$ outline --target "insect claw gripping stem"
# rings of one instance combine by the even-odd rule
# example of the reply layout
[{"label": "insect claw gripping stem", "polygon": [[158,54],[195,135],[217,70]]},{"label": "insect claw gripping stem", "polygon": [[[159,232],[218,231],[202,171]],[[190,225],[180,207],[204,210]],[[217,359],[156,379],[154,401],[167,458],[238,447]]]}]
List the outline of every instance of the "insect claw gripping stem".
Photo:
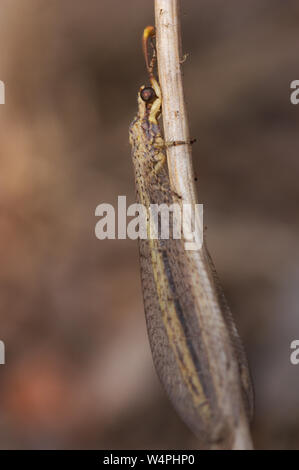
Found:
[{"label": "insect claw gripping stem", "polygon": [[191,139],[187,141],[175,141],[165,142],[164,145],[166,147],[176,146],[183,145],[191,145],[196,142],[196,139]]}]

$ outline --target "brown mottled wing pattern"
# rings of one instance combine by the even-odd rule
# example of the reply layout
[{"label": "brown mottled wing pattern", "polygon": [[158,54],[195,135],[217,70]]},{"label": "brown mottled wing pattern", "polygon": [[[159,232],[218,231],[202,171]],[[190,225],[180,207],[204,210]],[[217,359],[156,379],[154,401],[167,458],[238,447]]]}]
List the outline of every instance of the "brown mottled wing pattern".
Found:
[{"label": "brown mottled wing pattern", "polygon": [[[183,240],[174,240],[170,229],[170,236],[168,240],[156,239],[139,240],[141,276],[147,327],[154,363],[158,374],[175,407],[184,420],[202,440],[203,447],[211,448],[214,443],[222,442],[225,449],[231,445],[233,429],[243,408],[243,399],[240,391],[243,385],[245,395],[251,404],[251,388],[247,372],[247,362],[233,320],[227,306],[223,316],[219,305],[226,305],[221,289],[217,280],[217,293],[214,288],[216,275],[206,248],[202,248],[202,257],[206,275],[202,278],[192,260],[192,256],[185,251]],[[166,162],[157,172],[157,163],[166,159],[162,146],[163,142],[158,125],[149,121],[147,115],[142,116],[141,111],[130,127],[130,137],[135,177],[137,201],[149,209],[150,204],[167,204],[180,203],[178,196],[171,190]],[[211,329],[206,319],[210,308],[210,319]],[[237,368],[241,370],[242,384],[237,373]]]}]

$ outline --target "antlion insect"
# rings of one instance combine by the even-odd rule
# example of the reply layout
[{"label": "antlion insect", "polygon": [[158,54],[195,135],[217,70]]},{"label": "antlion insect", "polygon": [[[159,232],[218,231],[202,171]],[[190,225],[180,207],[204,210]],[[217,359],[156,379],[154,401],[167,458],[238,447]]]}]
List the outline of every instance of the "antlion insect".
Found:
[{"label": "antlion insect", "polygon": [[[184,239],[174,239],[170,226],[169,239],[151,238],[139,241],[142,289],[148,334],[155,366],[161,381],[180,416],[197,435],[203,448],[246,448],[252,448],[248,426],[248,422],[253,410],[253,393],[245,354],[230,311],[223,294],[210,256],[204,243],[200,251],[200,271],[195,263],[191,253],[185,250]],[[154,45],[152,58],[149,62],[148,42],[154,38],[154,28],[150,25],[143,32],[143,49],[151,86],[142,86],[138,93],[138,114],[130,126],[130,139],[135,177],[137,202],[142,204],[149,210],[150,204],[182,204],[181,197],[172,190],[169,177],[165,149],[168,145],[188,145],[192,142],[164,142],[158,122],[161,112],[162,100],[159,84],[153,75],[156,55]],[[150,233],[149,216],[147,232]]]}]

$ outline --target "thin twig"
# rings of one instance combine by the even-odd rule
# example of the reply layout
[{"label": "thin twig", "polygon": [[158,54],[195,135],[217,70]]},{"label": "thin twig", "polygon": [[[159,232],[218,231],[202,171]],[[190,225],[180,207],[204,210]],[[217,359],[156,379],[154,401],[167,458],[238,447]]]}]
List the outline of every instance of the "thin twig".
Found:
[{"label": "thin twig", "polygon": [[[159,78],[162,94],[163,122],[165,142],[171,142],[175,141],[190,142],[188,122],[184,98],[181,69],[182,58],[178,0],[155,0],[156,40]],[[197,203],[197,195],[194,180],[192,161],[191,145],[167,146],[167,156],[169,173],[172,189],[181,196],[183,203],[188,203],[193,205]],[[211,303],[209,292],[218,291],[218,285],[214,284],[211,266],[205,245],[198,251],[190,251],[185,254],[190,257],[196,267],[197,273],[192,275],[198,279],[198,283],[202,282],[205,273],[209,273],[208,277],[211,290],[207,289],[206,298],[202,298],[201,313],[204,322],[209,322],[214,314],[217,323],[217,315],[221,315],[221,306],[214,302],[213,309],[205,307]],[[252,449],[252,445],[247,417],[241,406],[238,425],[236,427],[232,449]],[[195,230],[202,230],[200,223],[195,223]],[[219,367],[216,354],[214,360],[215,368]],[[197,241],[202,237],[197,232]],[[221,382],[217,385],[221,388]]]},{"label": "thin twig", "polygon": [[[163,122],[165,138],[166,142],[177,141],[189,142],[190,137],[184,97],[181,70],[181,46],[178,4],[178,0],[155,0],[156,34],[159,78],[162,91],[163,101]],[[193,204],[197,203],[196,191],[194,183],[194,174],[192,164],[191,145],[180,145],[178,146],[169,146],[167,149],[168,165],[172,186],[175,191],[182,196],[183,201]]]}]

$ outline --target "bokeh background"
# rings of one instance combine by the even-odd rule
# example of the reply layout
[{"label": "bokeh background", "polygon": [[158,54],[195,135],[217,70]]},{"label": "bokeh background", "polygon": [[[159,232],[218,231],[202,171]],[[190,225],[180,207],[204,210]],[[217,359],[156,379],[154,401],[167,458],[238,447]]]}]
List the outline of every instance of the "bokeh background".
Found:
[{"label": "bokeh background", "polygon": [[[145,0],[50,0],[0,0],[0,79],[6,83],[6,104],[0,108],[0,337],[6,343],[6,365],[0,367],[0,449],[18,449],[62,448],[133,449],[196,448],[198,442],[176,415],[155,375],[146,334],[139,276],[137,243],[129,240],[97,240],[94,234],[96,206],[103,202],[116,204],[118,195],[127,195],[128,204],[134,202],[134,185],[127,128],[136,111],[136,90],[147,79],[139,40],[144,26],[153,23],[153,1]],[[256,403],[253,435],[256,448],[288,449],[299,448],[299,368],[290,364],[290,341],[299,338],[298,297],[299,271],[298,240],[299,108],[290,104],[290,82],[299,78],[299,3],[295,0],[194,0],[182,3],[183,52],[190,54],[184,65],[184,81],[192,135],[199,140],[193,147],[200,202],[204,203],[209,247],[247,349],[255,385]]]}]

